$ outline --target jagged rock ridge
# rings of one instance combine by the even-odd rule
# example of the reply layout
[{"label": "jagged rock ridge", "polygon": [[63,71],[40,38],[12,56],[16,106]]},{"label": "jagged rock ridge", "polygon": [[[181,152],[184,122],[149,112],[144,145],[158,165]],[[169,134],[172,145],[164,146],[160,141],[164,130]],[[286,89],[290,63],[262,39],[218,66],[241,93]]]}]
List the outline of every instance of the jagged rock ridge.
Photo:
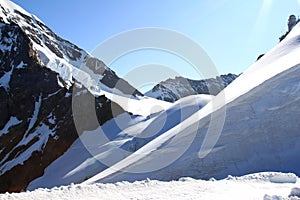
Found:
[{"label": "jagged rock ridge", "polygon": [[232,74],[228,74],[226,75],[222,75],[215,78],[206,79],[202,80],[192,80],[187,78],[181,77],[175,77],[175,79],[169,79],[158,84],[151,90],[145,93],[145,95],[151,97],[162,100],[170,102],[174,102],[182,98],[190,95],[199,94],[207,94],[216,95],[238,77],[238,75]]}]

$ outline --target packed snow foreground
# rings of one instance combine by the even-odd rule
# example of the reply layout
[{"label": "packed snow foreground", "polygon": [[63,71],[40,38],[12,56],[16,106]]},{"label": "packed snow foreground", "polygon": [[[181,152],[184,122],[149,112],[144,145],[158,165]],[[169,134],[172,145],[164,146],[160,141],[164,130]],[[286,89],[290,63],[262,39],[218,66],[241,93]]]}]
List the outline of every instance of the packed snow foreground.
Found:
[{"label": "packed snow foreground", "polygon": [[293,200],[300,199],[300,184],[299,179],[296,175],[271,172],[263,173],[253,174],[241,177],[236,177],[228,176],[226,179],[217,181],[214,178],[207,181],[201,180],[196,180],[192,178],[182,178],[177,181],[164,182],[149,179],[132,183],[127,182],[123,182],[108,184],[94,183],[96,184],[80,184],[76,185],[72,184],[68,186],[55,187],[51,189],[40,189],[30,192],[8,194],[0,194],[1,199],[19,200],[44,199],[58,199],[73,200],[77,199],[94,200],[129,199],[171,199],[197,199],[214,200],[218,199],[243,200],[253,199],[268,200],[284,200],[288,199]]}]

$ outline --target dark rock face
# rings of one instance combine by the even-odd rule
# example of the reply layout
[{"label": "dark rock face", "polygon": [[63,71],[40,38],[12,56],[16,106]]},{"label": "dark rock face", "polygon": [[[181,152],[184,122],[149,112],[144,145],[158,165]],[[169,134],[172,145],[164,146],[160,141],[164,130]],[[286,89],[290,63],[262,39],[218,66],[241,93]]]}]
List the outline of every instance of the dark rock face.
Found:
[{"label": "dark rock face", "polygon": [[[60,83],[68,85],[58,73],[53,71],[43,64],[41,56],[33,46],[41,44],[41,48],[48,48],[57,58],[77,61],[81,61],[95,73],[103,76],[102,84],[110,88],[117,87],[122,92],[133,96],[142,94],[119,77],[99,60],[90,56],[75,45],[57,36],[42,23],[23,13],[16,10],[13,12],[1,6],[0,11],[6,18],[0,17],[0,131],[0,192],[18,192],[24,190],[31,181],[43,174],[46,167],[65,152],[84,130],[96,128],[89,126],[89,115],[84,116],[86,120],[86,126],[79,130],[76,129],[73,118],[72,101],[77,98],[93,99],[92,104],[77,105],[85,110],[94,108],[99,126],[125,111],[117,104],[103,96],[95,96],[73,77],[71,86],[63,87]],[[76,84],[81,85],[81,89],[76,89],[77,93],[71,92],[77,87]],[[19,25],[19,21],[25,22],[29,25]],[[36,31],[38,26],[42,32]]]},{"label": "dark rock face", "polygon": [[[72,122],[72,113],[69,104],[71,104],[71,98],[64,98],[68,90],[58,86],[56,74],[52,72],[48,69],[39,65],[38,61],[33,52],[30,41],[18,26],[4,25],[1,30],[2,32],[1,42],[6,41],[10,38],[15,37],[16,39],[11,42],[11,48],[17,51],[2,51],[1,66],[2,77],[10,72],[6,85],[1,87],[1,112],[2,116],[0,124],[1,131],[0,142],[0,164],[1,168],[0,183],[0,191],[4,192],[8,191],[13,192],[25,189],[29,181],[43,174],[44,168],[55,159],[62,154],[77,137],[77,133]],[[8,124],[11,118],[17,119],[17,123]],[[41,125],[48,128],[43,131],[40,129]],[[38,144],[38,148],[31,150],[29,149]],[[51,124],[53,118],[56,124]],[[23,66],[18,68],[21,62]],[[7,130],[2,130],[6,126]]]},{"label": "dark rock face", "polygon": [[207,94],[216,95],[238,77],[238,75],[232,74],[228,74],[226,75],[222,75],[215,78],[208,79],[202,80],[193,80],[182,77],[177,77],[174,79],[169,79],[158,84],[151,90],[145,93],[145,95],[151,97],[162,100],[170,102],[174,102],[181,98],[191,95],[200,94]]}]

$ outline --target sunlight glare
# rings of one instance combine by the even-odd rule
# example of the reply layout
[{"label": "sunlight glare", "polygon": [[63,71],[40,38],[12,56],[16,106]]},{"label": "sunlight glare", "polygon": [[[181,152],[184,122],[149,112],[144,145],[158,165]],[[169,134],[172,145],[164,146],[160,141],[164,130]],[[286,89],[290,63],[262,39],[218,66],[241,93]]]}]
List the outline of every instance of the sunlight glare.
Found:
[{"label": "sunlight glare", "polygon": [[250,36],[249,41],[251,41],[251,44],[255,44],[257,45],[261,43],[260,40],[262,40],[263,36],[263,32],[264,34],[266,31],[269,19],[269,15],[271,10],[272,4],[272,0],[264,0],[261,7],[256,19]]}]

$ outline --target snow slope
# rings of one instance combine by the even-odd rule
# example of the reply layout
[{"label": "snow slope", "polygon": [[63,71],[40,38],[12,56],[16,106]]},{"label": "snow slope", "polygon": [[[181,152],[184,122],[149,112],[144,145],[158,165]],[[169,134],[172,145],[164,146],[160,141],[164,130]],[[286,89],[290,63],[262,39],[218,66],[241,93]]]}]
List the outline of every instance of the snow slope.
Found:
[{"label": "snow slope", "polygon": [[300,117],[300,59],[299,55],[300,51],[299,39],[300,35],[300,25],[298,24],[288,36],[288,37],[269,52],[260,60],[252,66],[202,109],[182,121],[179,126],[175,126],[152,140],[134,153],[106,170],[86,181],[86,183],[101,182],[131,181],[147,179],[171,180],[186,176],[208,179],[212,177],[223,178],[229,174],[236,175],[242,175],[255,172],[266,171],[279,171],[300,173],[300,161],[298,157],[300,150],[300,137],[299,133],[300,125],[297,121]]},{"label": "snow slope", "polygon": [[0,194],[0,199],[18,200],[19,199],[25,200],[34,199],[54,199],[77,200],[81,199],[90,200],[99,199],[103,200],[120,199],[171,199],[197,199],[214,200],[218,199],[245,200],[299,200],[300,198],[299,178],[293,174],[286,174],[270,172],[266,173],[253,174],[241,177],[228,176],[226,179],[217,181],[214,179],[207,181],[201,180],[197,180],[190,178],[182,178],[178,181],[164,182],[146,179],[146,180],[132,183],[122,182],[111,184],[104,184],[98,183],[89,185],[83,184],[76,185],[72,184],[68,186],[57,187],[50,189],[40,189],[30,192]]},{"label": "snow slope", "polygon": [[66,185],[72,183],[79,183],[90,177],[91,177],[123,159],[156,137],[180,123],[183,120],[203,107],[211,100],[213,96],[207,95],[195,95],[181,99],[164,112],[146,117],[140,116],[130,116],[127,114],[123,114],[111,120],[95,130],[91,131],[85,131],[74,143],[67,152],[46,168],[44,175],[31,182],[27,189],[32,190],[41,187],[45,187],[50,188],[55,186]]}]

